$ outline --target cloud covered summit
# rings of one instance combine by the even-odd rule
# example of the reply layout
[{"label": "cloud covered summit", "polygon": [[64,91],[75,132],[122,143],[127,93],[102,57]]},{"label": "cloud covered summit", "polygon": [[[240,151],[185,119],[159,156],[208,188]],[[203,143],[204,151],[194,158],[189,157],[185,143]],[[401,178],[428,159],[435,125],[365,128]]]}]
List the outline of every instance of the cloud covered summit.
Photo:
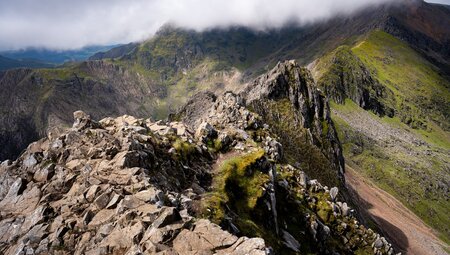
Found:
[{"label": "cloud covered summit", "polygon": [[164,24],[170,22],[179,26],[200,30],[217,27],[240,26],[245,26],[257,29],[276,28],[290,22],[302,24],[328,18],[338,14],[347,14],[369,5],[387,2],[393,0],[324,0],[320,1],[304,0],[225,0],[133,0],[129,1],[115,0],[81,0],[77,1],[65,0],[1,0],[0,5],[0,50],[14,49],[30,47],[41,47],[55,49],[69,49],[82,47],[88,45],[123,43],[142,40],[152,35]]}]

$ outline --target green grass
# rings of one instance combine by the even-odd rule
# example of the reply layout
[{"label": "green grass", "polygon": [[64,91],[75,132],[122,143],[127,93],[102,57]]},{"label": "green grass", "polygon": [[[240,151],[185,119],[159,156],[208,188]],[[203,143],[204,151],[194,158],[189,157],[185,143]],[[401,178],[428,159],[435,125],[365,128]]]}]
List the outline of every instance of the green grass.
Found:
[{"label": "green grass", "polygon": [[430,131],[414,129],[402,122],[398,118],[380,117],[370,112],[365,111],[350,100],[346,100],[344,104],[331,103],[332,108],[348,116],[355,114],[365,114],[379,121],[385,125],[403,130],[402,132],[414,134],[417,138],[422,139],[429,143],[430,149],[444,152],[434,156],[426,156],[422,154],[426,146],[413,146],[407,147],[412,153],[406,153],[400,150],[395,152],[384,147],[362,133],[358,132],[342,119],[335,115],[331,116],[337,128],[338,134],[343,146],[346,162],[360,171],[366,177],[370,179],[381,188],[394,196],[432,227],[439,231],[441,239],[448,243],[450,242],[449,233],[450,219],[448,215],[450,203],[442,192],[435,188],[437,181],[448,179],[448,174],[445,170],[445,162],[449,160],[449,156],[438,156],[448,151],[449,144],[445,137],[446,132],[435,127]]},{"label": "green grass", "polygon": [[395,114],[405,123],[415,128],[425,129],[429,127],[429,122],[433,121],[439,124],[445,130],[449,130],[450,96],[450,82],[443,77],[439,75],[439,70],[415,51],[406,43],[382,31],[376,31],[371,33],[361,42],[357,44],[352,48],[352,52],[359,58],[377,79],[381,84],[393,92],[394,98],[390,99],[387,103],[392,108],[396,110]]},{"label": "green grass", "polygon": [[175,141],[172,145],[173,147],[181,157],[182,159],[187,160],[191,157],[191,155],[195,153],[196,151],[195,145],[188,142],[183,141],[179,138],[175,140]]},{"label": "green grass", "polygon": [[219,223],[223,219],[224,211],[223,213],[224,208],[218,208],[217,206],[223,207],[226,204],[235,204],[230,206],[241,212],[239,213],[247,214],[254,208],[258,199],[262,194],[261,186],[269,180],[269,176],[253,168],[253,166],[260,158],[264,156],[264,150],[261,149],[245,155],[232,158],[224,162],[222,168],[217,171],[217,175],[214,179],[213,187],[214,191],[209,200],[207,200],[206,207],[210,209],[212,213],[208,217]]}]

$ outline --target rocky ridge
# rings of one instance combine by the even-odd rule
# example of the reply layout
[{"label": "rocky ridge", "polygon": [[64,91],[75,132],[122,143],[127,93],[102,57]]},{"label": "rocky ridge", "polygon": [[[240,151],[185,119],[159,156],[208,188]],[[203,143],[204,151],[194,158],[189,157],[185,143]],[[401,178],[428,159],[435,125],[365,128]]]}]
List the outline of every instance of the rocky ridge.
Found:
[{"label": "rocky ridge", "polygon": [[139,254],[195,254],[199,252],[206,254],[266,254],[264,240],[257,238],[236,237],[222,230],[216,225],[207,220],[194,220],[187,210],[193,200],[197,199],[209,182],[207,162],[211,161],[209,152],[193,145],[192,160],[188,162],[181,159],[182,153],[172,147],[171,135],[188,140],[192,136],[180,123],[173,123],[169,126],[151,123],[128,116],[123,116],[115,119],[109,118],[96,122],[82,112],[74,112],[75,121],[73,129],[58,137],[43,139],[30,145],[25,153],[15,162],[4,161],[1,166],[1,230],[0,251],[5,254]]},{"label": "rocky ridge", "polygon": [[[218,97],[208,94],[196,97],[176,116],[187,121],[154,122],[125,115],[117,118],[106,118],[97,122],[81,111],[74,112],[74,126],[60,135],[51,136],[29,145],[26,151],[14,162],[5,161],[0,164],[0,252],[6,254],[270,254],[296,254],[305,252],[325,254],[394,254],[392,246],[380,235],[360,224],[347,204],[342,199],[338,187],[329,188],[308,177],[302,169],[285,162],[285,148],[265,121],[269,119],[258,102],[272,103],[287,97],[297,110],[299,125],[311,136],[306,142],[331,159],[334,146],[326,148],[325,137],[332,137],[335,131],[328,117],[328,107],[312,82],[308,82],[310,75],[294,62],[279,63],[267,76],[261,77],[240,94],[226,93]],[[337,165],[332,171],[337,174],[344,170]],[[339,145],[338,139],[330,144]]]}]

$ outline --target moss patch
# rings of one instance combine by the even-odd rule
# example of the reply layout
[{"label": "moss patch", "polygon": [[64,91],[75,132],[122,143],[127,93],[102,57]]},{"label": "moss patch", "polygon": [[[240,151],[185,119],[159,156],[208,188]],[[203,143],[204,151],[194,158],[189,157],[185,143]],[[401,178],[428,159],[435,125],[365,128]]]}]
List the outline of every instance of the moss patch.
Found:
[{"label": "moss patch", "polygon": [[218,170],[214,179],[214,191],[210,194],[206,200],[205,208],[210,211],[207,213],[209,217],[219,224],[223,218],[225,205],[228,204],[239,212],[246,214],[255,207],[258,198],[262,196],[263,191],[261,187],[269,180],[269,176],[266,174],[253,167],[256,162],[264,156],[264,150],[258,150],[258,151],[230,159],[223,163],[222,168]]},{"label": "moss patch", "polygon": [[181,157],[182,159],[187,160],[193,155],[196,150],[195,145],[181,140],[178,137],[172,145],[173,147]]}]

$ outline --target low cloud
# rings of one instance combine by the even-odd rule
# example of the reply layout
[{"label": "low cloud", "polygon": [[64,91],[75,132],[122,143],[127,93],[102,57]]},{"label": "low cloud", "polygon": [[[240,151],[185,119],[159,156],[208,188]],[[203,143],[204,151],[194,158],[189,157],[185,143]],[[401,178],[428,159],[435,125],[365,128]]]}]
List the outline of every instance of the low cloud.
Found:
[{"label": "low cloud", "polygon": [[347,14],[369,5],[380,4],[391,0],[276,0],[127,0],[4,0],[0,0],[0,50],[17,49],[31,47],[38,47],[54,49],[72,49],[90,45],[100,45],[131,42],[145,39],[151,36],[164,24],[169,22],[176,25],[201,31],[209,28],[235,26],[245,26],[257,29],[275,28],[280,27],[289,22],[295,22],[301,24],[329,18],[334,15],[341,14]]}]

